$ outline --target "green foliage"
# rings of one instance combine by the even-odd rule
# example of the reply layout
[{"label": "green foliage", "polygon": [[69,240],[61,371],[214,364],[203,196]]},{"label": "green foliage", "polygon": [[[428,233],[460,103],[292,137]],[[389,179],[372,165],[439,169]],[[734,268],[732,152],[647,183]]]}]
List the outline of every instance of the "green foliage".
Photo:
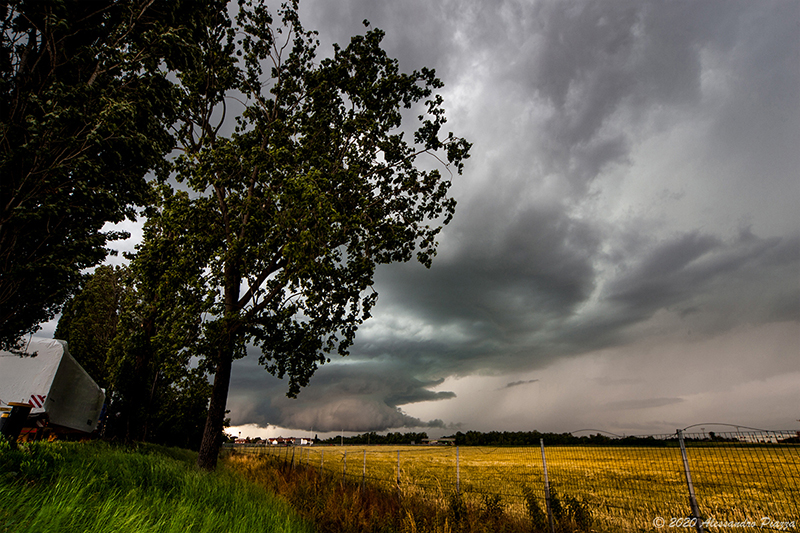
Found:
[{"label": "green foliage", "polygon": [[[39,531],[139,533],[157,532],[162,533],[194,531],[215,532],[248,532],[252,531],[295,532],[313,531],[310,527],[293,513],[286,504],[252,484],[223,471],[212,474],[201,472],[191,465],[195,457],[187,457],[185,452],[156,447],[115,448],[100,443],[55,445],[51,443],[34,443],[26,446],[40,464],[45,464],[42,458],[58,456],[59,461],[49,468],[49,475],[34,478],[0,477],[0,532],[22,533]],[[6,452],[0,445],[0,461],[5,460]]]},{"label": "green foliage", "polygon": [[589,531],[593,522],[591,508],[588,502],[570,495],[566,500],[566,508],[568,517],[580,531]]},{"label": "green foliage", "polygon": [[454,492],[448,496],[447,515],[454,529],[457,531],[461,529],[468,516],[468,509],[466,503],[460,493]]},{"label": "green foliage", "polygon": [[113,361],[108,360],[110,347],[117,333],[119,318],[119,312],[126,290],[129,290],[127,280],[130,275],[127,268],[102,265],[89,277],[80,292],[66,303],[53,337],[67,341],[70,352],[101,388],[109,390],[112,385]]},{"label": "green foliage", "polygon": [[42,481],[46,482],[51,480],[56,474],[58,468],[63,461],[62,448],[58,443],[45,446],[39,444],[22,442],[13,446],[0,434],[0,483],[6,482],[31,483]]},{"label": "green foliage", "polygon": [[186,53],[203,15],[224,9],[225,2],[214,0],[108,0],[88,2],[80,0],[35,1],[13,0],[2,3],[0,44],[0,276],[0,348],[12,348],[20,337],[38,330],[37,324],[52,318],[83,280],[82,270],[100,263],[107,255],[106,243],[125,235],[103,230],[104,224],[135,218],[135,206],[147,205],[153,198],[144,176],[151,171],[164,176],[168,169],[164,157],[175,145],[168,129],[177,116],[177,93],[168,78],[170,71],[181,70],[191,58]]},{"label": "green foliage", "polygon": [[542,438],[549,445],[599,445],[606,446],[610,445],[629,446],[666,446],[675,445],[675,441],[658,439],[651,436],[643,437],[630,436],[621,438],[612,438],[599,434],[579,436],[575,436],[570,433],[542,433],[538,431],[520,431],[516,432],[502,431],[494,431],[484,432],[472,431],[458,432],[450,437],[455,439],[455,444],[461,446],[514,446],[539,445]]},{"label": "green foliage", "polygon": [[543,531],[548,525],[548,518],[546,514],[542,509],[539,503],[539,497],[531,487],[527,485],[522,485],[522,492],[527,513],[533,527],[537,531]]},{"label": "green foliage", "polygon": [[503,516],[504,511],[504,507],[501,496],[495,493],[485,493],[482,497],[481,519],[483,520],[488,524],[496,524],[500,522]]},{"label": "green foliage", "polygon": [[425,432],[408,432],[404,433],[394,432],[390,432],[385,435],[378,434],[375,432],[371,432],[348,437],[341,437],[335,436],[319,441],[319,444],[330,444],[363,445],[367,444],[374,445],[398,445],[421,444],[429,435]]},{"label": "green foliage", "polygon": [[66,306],[55,333],[55,337],[68,341],[70,352],[100,386],[106,389],[107,413],[102,435],[106,438],[126,441],[143,440],[169,445],[199,449],[210,389],[205,371],[190,364],[191,352],[182,348],[198,330],[198,324],[186,320],[185,310],[191,309],[198,296],[172,281],[176,275],[190,267],[167,238],[150,239],[128,268],[100,266],[88,279],[83,289]]},{"label": "green foliage", "polygon": [[192,357],[197,355],[194,345],[200,332],[201,312],[207,289],[202,285],[201,266],[196,260],[201,255],[187,252],[186,248],[194,244],[202,230],[187,208],[188,196],[183,192],[172,196],[168,202],[148,210],[148,220],[144,230],[144,241],[130,265],[129,289],[121,305],[119,330],[110,348],[110,356],[115,362],[115,411],[121,414],[114,422],[117,433],[125,435],[127,440],[150,440],[166,444],[199,448],[210,392],[206,368],[192,363]]},{"label": "green foliage", "polygon": [[[593,523],[591,509],[587,501],[568,495],[563,502],[556,484],[551,483],[549,489],[549,503],[554,522],[558,529],[562,531],[589,531]],[[549,528],[548,517],[539,502],[542,498],[528,485],[522,485],[523,498],[528,515],[534,530],[544,530]]]},{"label": "green foliage", "polygon": [[[331,350],[345,355],[359,323],[368,316],[376,295],[361,296],[371,284],[375,264],[409,259],[417,246],[419,260],[430,265],[439,228],[426,225],[426,219],[450,220],[456,203],[445,196],[450,184],[436,172],[419,171],[413,164],[418,149],[432,152],[446,147],[448,161],[459,171],[469,146],[458,138],[439,139],[443,117],[439,99],[430,96],[441,84],[429,70],[400,75],[396,60],[388,58],[379,45],[383,34],[377,30],[353,38],[348,48],[336,48],[334,57],[315,63],[316,47],[314,33],[303,30],[292,5],[279,12],[281,24],[276,24],[264,5],[244,2],[237,17],[244,54],[241,70],[228,62],[212,62],[210,67],[184,78],[185,101],[197,106],[179,136],[185,149],[176,166],[178,180],[203,196],[193,203],[197,216],[209,224],[205,229],[210,285],[220,287],[207,312],[218,318],[204,326],[209,350],[235,349],[248,340],[262,346],[263,362],[276,376],[289,378],[289,395],[296,395]],[[240,90],[250,103],[240,117],[234,135],[222,137],[209,119],[226,94],[230,90]],[[420,147],[407,144],[398,128],[402,109],[426,98],[427,116],[414,138]],[[225,57],[231,50],[233,35],[219,29],[202,52],[209,58]],[[284,55],[275,45],[276,31],[284,31],[294,44]],[[269,74],[261,69],[264,61],[277,65]],[[234,332],[233,348],[219,344]]]},{"label": "green foliage", "polygon": [[550,482],[549,489],[549,502],[550,510],[553,516],[554,521],[557,523],[563,522],[567,515],[565,507],[562,503],[555,484]]},{"label": "green foliage", "polygon": [[[447,196],[451,181],[436,170],[421,170],[414,161],[424,153],[441,160],[449,175],[461,172],[470,147],[466,141],[441,131],[445,120],[441,97],[433,93],[443,85],[429,68],[403,75],[381,47],[383,33],[377,29],[352,38],[346,47],[335,46],[332,56],[318,61],[316,33],[304,30],[297,15],[297,1],[284,4],[274,16],[263,2],[240,1],[235,21],[220,18],[207,25],[194,50],[193,68],[178,73],[182,117],[175,131],[181,150],[173,168],[179,189],[189,189],[189,196],[162,183],[156,211],[162,215],[147,220],[153,235],[169,233],[163,225],[187,212],[186,222],[201,229],[172,235],[192,266],[175,280],[189,287],[207,289],[200,309],[190,309],[202,327],[200,336],[183,346],[202,357],[204,367],[216,374],[200,461],[208,469],[216,462],[233,359],[244,356],[247,343],[261,347],[261,363],[275,376],[288,378],[288,396],[295,396],[332,352],[346,356],[360,324],[369,317],[378,295],[370,290],[376,265],[415,258],[428,267],[435,253],[437,234],[452,218],[456,202]],[[231,94],[245,103],[233,132],[225,136],[222,123]],[[401,126],[404,108],[418,115],[413,141],[407,141]]]}]

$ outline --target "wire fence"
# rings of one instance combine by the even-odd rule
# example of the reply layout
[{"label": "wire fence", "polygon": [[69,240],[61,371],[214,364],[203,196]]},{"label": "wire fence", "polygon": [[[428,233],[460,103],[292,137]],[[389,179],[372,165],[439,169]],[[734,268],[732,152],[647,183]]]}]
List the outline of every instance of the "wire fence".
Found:
[{"label": "wire fence", "polygon": [[295,468],[315,468],[345,482],[378,485],[402,495],[415,494],[445,501],[451,493],[478,504],[491,496],[510,514],[531,515],[533,504],[548,518],[551,531],[564,519],[581,522],[581,510],[588,511],[595,528],[630,531],[678,528],[702,531],[727,529],[796,531],[800,516],[800,436],[794,431],[756,431],[706,434],[677,432],[673,434],[621,439],[604,439],[603,444],[549,444],[543,439],[539,446],[503,447],[479,446],[272,446],[235,445],[237,452],[264,455]]}]

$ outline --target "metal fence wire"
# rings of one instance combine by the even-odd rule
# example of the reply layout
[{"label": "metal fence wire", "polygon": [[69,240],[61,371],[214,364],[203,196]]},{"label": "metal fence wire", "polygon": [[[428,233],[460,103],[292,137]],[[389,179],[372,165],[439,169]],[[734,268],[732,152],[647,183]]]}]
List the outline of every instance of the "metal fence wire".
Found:
[{"label": "metal fence wire", "polygon": [[346,482],[377,485],[400,494],[413,494],[444,500],[454,492],[478,504],[488,496],[498,498],[508,513],[529,514],[531,505],[538,505],[543,515],[549,516],[550,528],[584,508],[591,515],[591,523],[598,529],[632,531],[676,528],[719,531],[726,529],[796,531],[800,516],[800,432],[778,431],[740,431],[725,433],[686,433],[679,430],[675,434],[603,440],[602,444],[550,445],[543,439],[539,446],[507,447],[475,446],[274,446],[235,445],[237,452],[270,456],[292,467],[318,469]]}]

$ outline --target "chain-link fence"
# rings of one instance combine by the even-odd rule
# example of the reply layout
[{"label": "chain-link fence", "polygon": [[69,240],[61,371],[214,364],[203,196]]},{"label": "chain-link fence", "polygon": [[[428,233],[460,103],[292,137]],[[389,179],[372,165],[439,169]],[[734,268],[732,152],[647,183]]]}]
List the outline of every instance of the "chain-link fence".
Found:
[{"label": "chain-link fence", "polygon": [[294,468],[314,468],[347,482],[380,485],[399,494],[417,494],[446,501],[452,493],[479,504],[490,496],[509,513],[531,515],[537,505],[552,529],[563,519],[581,522],[588,512],[595,527],[608,530],[642,530],[688,528],[700,531],[729,529],[795,531],[800,521],[800,441],[796,432],[778,432],[684,433],[678,430],[677,434],[603,440],[602,444],[549,444],[543,439],[539,446],[513,447],[467,446],[235,446],[239,452],[268,455]]}]

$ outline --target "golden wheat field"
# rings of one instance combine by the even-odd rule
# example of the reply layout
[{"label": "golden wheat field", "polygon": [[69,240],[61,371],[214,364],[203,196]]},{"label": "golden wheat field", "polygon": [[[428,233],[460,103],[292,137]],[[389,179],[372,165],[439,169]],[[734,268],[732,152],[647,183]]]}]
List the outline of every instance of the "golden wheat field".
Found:
[{"label": "golden wheat field", "polygon": [[[313,467],[355,483],[381,484],[388,490],[419,494],[442,499],[456,491],[477,501],[486,494],[498,494],[508,513],[524,513],[523,486],[527,485],[541,495],[540,503],[543,509],[545,489],[542,450],[538,447],[321,446],[313,447],[258,447],[241,449],[246,452],[268,455],[296,467]],[[663,522],[663,527],[685,525],[679,518],[691,516],[686,475],[679,447],[549,446],[544,451],[552,497],[562,502],[572,498],[585,502],[591,511],[594,525],[611,530],[654,530]],[[800,523],[800,449],[796,446],[755,445],[751,446],[718,445],[687,448],[691,478],[701,514],[709,529],[765,529],[795,531]]]}]

